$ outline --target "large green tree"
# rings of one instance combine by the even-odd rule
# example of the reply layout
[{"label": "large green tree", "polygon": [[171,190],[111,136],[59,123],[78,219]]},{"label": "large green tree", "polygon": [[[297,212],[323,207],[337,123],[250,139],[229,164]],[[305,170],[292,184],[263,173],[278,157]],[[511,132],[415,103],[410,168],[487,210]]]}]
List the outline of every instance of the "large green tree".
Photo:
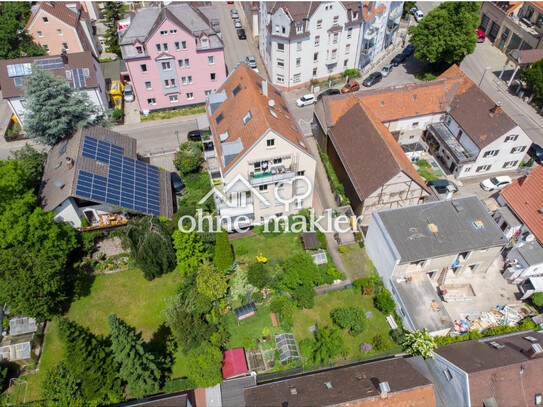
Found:
[{"label": "large green tree", "polygon": [[526,82],[528,88],[535,96],[538,100],[543,100],[543,58],[533,64],[530,68],[522,72],[520,77],[522,81]]},{"label": "large green tree", "polygon": [[448,1],[442,3],[421,20],[418,25],[409,27],[410,41],[415,47],[416,51],[415,57],[420,60],[434,65],[439,68],[445,68],[455,63],[461,62],[465,56],[474,52],[477,41],[477,36],[475,32],[479,24],[480,18],[479,14],[481,6],[479,2],[472,2]]},{"label": "large green tree", "polygon": [[352,334],[358,334],[364,331],[367,327],[367,323],[364,311],[360,308],[354,307],[343,307],[334,309],[331,313],[331,317],[335,324],[341,328],[349,330]]},{"label": "large green tree", "polygon": [[123,3],[110,1],[111,2],[105,2],[103,11],[104,17],[104,21],[107,28],[105,35],[106,52],[114,53],[120,56],[121,54],[119,42],[119,37],[117,33],[118,27],[118,21],[124,18],[122,10],[123,8]]},{"label": "large green tree", "polygon": [[34,42],[32,37],[25,29],[26,23],[30,15],[30,2],[16,2],[4,2],[0,3],[0,59],[11,59],[20,58],[24,56],[40,56],[46,54],[45,48],[39,46]]},{"label": "large green tree", "polygon": [[217,269],[214,264],[205,259],[199,266],[196,278],[197,289],[201,294],[205,296],[210,300],[216,300],[224,296],[228,288],[227,279],[223,272]]},{"label": "large green tree", "polygon": [[34,73],[27,78],[23,87],[26,101],[25,126],[26,137],[35,138],[41,143],[52,146],[65,137],[71,136],[76,130],[89,125],[95,125],[110,126],[104,111],[92,102],[87,95],[69,87],[68,82],[64,78],[55,76],[51,72],[40,70],[34,66]]},{"label": "large green tree", "polygon": [[177,263],[177,267],[182,276],[193,273],[203,260],[209,257],[208,253],[206,253],[204,245],[200,238],[196,232],[185,233],[179,230],[176,230],[173,235],[174,247],[176,251]]},{"label": "large green tree", "polygon": [[188,141],[181,144],[175,158],[174,163],[177,169],[183,174],[187,174],[199,171],[202,157],[202,143],[192,141]]},{"label": "large green tree", "polygon": [[345,341],[339,330],[331,327],[327,327],[323,328],[320,328],[315,331],[315,343],[313,357],[313,361],[318,364],[324,364],[337,357],[346,353],[346,346]]},{"label": "large green tree", "polygon": [[226,230],[222,229],[220,233],[216,234],[215,239],[215,246],[213,262],[218,269],[223,272],[229,269],[232,265],[234,261],[234,253],[230,242]]},{"label": "large green tree", "polygon": [[111,347],[115,359],[120,366],[118,373],[121,378],[127,383],[127,388],[131,397],[139,398],[157,393],[160,389],[162,377],[162,374],[154,357],[146,348],[140,333],[113,314],[108,317],[108,322],[111,341]]},{"label": "large green tree", "polygon": [[196,386],[205,388],[210,387],[222,382],[221,363],[224,358],[220,349],[209,344],[205,344],[190,351],[188,355],[189,365],[188,377],[193,381]]},{"label": "large green tree", "polygon": [[47,157],[47,153],[43,152],[39,152],[27,143],[24,147],[13,152],[10,157],[17,161],[22,168],[26,173],[26,185],[28,189],[37,191],[42,179],[45,161]]},{"label": "large green tree", "polygon": [[142,270],[146,279],[151,280],[171,271],[175,268],[176,257],[171,238],[164,223],[154,216],[146,216],[144,217],[134,218],[120,233],[123,247],[130,249],[130,255]]},{"label": "large green tree", "polygon": [[61,363],[50,369],[46,372],[44,380],[41,385],[42,392],[42,396],[47,406],[71,406],[76,407],[83,406],[87,404],[83,398],[80,387],[80,383],[63,361]]}]

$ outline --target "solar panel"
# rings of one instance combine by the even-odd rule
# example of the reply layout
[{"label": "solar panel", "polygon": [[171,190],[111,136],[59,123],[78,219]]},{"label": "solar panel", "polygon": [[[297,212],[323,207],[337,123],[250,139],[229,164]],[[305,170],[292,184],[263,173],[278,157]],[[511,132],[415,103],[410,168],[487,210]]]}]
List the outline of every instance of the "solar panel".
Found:
[{"label": "solar panel", "polygon": [[83,69],[79,68],[75,69],[72,69],[72,80],[69,84],[71,88],[78,88],[76,89],[84,88],[88,85],[86,85],[86,80],[83,71]]},{"label": "solar panel", "polygon": [[82,156],[108,165],[108,177],[102,177],[80,169],[76,187],[76,195],[81,197],[104,202],[113,205],[145,213],[160,215],[160,182],[159,177],[160,173],[158,168],[123,155],[125,149],[114,144],[85,135],[82,150]]},{"label": "solar panel", "polygon": [[61,57],[58,57],[54,58],[42,59],[34,61],[34,62],[37,66],[44,70],[48,70],[61,69],[65,66],[64,65]]},{"label": "solar panel", "polygon": [[7,65],[8,74],[8,78],[9,77],[27,76],[32,74],[32,65],[29,63],[23,63],[21,64]]}]

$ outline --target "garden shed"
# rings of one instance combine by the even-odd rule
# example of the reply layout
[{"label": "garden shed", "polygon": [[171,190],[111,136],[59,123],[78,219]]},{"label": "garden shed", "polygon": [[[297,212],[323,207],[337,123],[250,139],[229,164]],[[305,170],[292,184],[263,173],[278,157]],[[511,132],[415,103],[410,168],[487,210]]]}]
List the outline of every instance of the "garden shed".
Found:
[{"label": "garden shed", "polygon": [[280,360],[283,363],[291,360],[300,358],[299,351],[296,342],[292,333],[283,333],[275,336],[276,343],[278,352],[279,352]]},{"label": "garden shed", "polygon": [[316,233],[312,232],[310,233],[305,233],[301,235],[301,239],[305,250],[310,250],[315,249],[320,247],[320,242],[317,238]]},{"label": "garden shed", "polygon": [[245,319],[250,317],[256,314],[257,308],[253,301],[251,303],[244,305],[234,309],[234,312],[238,322]]},{"label": "garden shed", "polygon": [[222,370],[223,378],[225,379],[240,376],[248,372],[247,362],[246,360],[244,348],[237,348],[229,350],[223,352]]}]

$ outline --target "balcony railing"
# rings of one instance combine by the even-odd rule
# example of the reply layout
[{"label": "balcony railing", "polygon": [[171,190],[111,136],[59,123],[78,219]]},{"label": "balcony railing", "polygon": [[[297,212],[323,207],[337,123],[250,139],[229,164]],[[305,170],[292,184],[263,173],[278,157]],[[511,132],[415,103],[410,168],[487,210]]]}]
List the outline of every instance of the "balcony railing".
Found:
[{"label": "balcony railing", "polygon": [[285,170],[281,172],[275,171],[275,173],[272,168],[272,171],[268,172],[254,173],[251,172],[249,175],[249,181],[251,185],[256,186],[268,184],[286,180],[293,178],[295,175],[295,171],[291,170]]},{"label": "balcony railing", "polygon": [[389,34],[393,33],[394,31],[398,30],[399,26],[399,24],[395,24],[397,23],[391,25],[387,25],[386,33]]},{"label": "balcony railing", "polygon": [[378,29],[372,26],[365,32],[364,37],[366,39],[370,39],[374,37],[378,33]]}]

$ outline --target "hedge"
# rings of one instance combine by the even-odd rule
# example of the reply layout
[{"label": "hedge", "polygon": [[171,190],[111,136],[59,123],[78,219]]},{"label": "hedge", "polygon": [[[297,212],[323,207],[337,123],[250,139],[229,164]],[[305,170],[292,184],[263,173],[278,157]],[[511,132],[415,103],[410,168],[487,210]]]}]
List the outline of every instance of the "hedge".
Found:
[{"label": "hedge", "polygon": [[343,205],[349,205],[350,203],[349,199],[346,197],[345,192],[344,186],[340,183],[334,170],[329,160],[329,157],[322,150],[318,145],[319,154],[324,165],[332,188],[333,192],[337,194],[341,197]]}]

